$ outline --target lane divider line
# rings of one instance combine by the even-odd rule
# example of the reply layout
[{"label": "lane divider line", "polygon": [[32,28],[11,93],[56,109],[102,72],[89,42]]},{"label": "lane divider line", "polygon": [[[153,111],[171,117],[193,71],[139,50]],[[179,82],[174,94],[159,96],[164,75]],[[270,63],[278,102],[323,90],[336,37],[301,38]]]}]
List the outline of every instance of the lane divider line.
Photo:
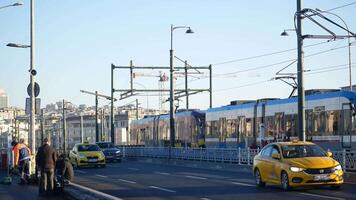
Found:
[{"label": "lane divider line", "polygon": [[210,200],[212,199],[206,198],[199,198],[202,200]]},{"label": "lane divider line", "polygon": [[172,190],[159,187],[155,186],[149,186],[149,188],[151,188],[163,191],[174,193],[176,193],[176,191]]},{"label": "lane divider line", "polygon": [[337,197],[327,196],[315,194],[307,193],[298,193],[306,196],[311,196],[316,197],[328,199],[341,200],[347,200],[345,198],[341,198]]},{"label": "lane divider line", "polygon": [[139,171],[139,169],[137,168],[127,168],[130,169],[128,170]]},{"label": "lane divider line", "polygon": [[117,179],[120,181],[133,184],[136,184],[136,182],[128,180],[122,179]]},{"label": "lane divider line", "polygon": [[71,182],[71,183],[69,184],[82,189],[93,193],[99,195],[103,196],[109,199],[116,200],[123,200],[123,199],[107,194],[93,189]]},{"label": "lane divider line", "polygon": [[242,186],[255,187],[257,186],[255,185],[246,183],[236,182],[230,182],[233,184]]},{"label": "lane divider line", "polygon": [[208,179],[204,177],[190,176],[185,176],[186,178],[197,179],[201,180],[205,180]]},{"label": "lane divider line", "polygon": [[107,176],[99,175],[98,174],[95,176],[103,178],[107,178]]},{"label": "lane divider line", "polygon": [[162,172],[155,172],[156,174],[165,175],[172,175],[170,173]]}]

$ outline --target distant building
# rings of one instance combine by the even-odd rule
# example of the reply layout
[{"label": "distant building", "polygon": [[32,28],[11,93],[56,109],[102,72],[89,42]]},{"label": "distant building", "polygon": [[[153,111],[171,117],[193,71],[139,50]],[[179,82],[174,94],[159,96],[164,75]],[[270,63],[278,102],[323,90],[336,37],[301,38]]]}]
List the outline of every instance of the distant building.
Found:
[{"label": "distant building", "polygon": [[7,108],[8,106],[8,97],[4,90],[0,89],[0,109],[3,108]]}]

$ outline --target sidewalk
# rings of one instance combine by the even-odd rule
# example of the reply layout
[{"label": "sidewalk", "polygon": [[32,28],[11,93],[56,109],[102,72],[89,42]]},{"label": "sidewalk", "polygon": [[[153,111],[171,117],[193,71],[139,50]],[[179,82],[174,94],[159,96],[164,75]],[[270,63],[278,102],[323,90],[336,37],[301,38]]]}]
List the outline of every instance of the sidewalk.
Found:
[{"label": "sidewalk", "polygon": [[[18,185],[19,179],[18,177],[13,177],[13,179],[12,184],[8,185],[0,184],[0,199],[3,200],[30,200],[35,199],[33,200],[40,199],[54,199],[52,200],[66,199],[62,197],[49,197],[51,198],[45,197],[39,197],[38,194],[38,186],[36,185]],[[2,170],[0,172],[0,179],[2,180],[6,175],[6,171]]]}]

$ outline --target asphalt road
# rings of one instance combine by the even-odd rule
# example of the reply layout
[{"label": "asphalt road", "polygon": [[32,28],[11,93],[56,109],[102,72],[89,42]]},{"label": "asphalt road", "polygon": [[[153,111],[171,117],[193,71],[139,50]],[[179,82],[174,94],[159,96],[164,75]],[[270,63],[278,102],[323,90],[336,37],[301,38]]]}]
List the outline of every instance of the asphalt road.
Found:
[{"label": "asphalt road", "polygon": [[146,163],[133,161],[124,161],[121,163],[108,163],[106,168],[83,168],[75,171],[75,178],[74,182],[76,183],[125,200],[143,199],[147,200],[160,199],[183,199],[216,200],[247,199],[259,200],[268,199],[286,199],[290,200],[299,199],[337,200],[350,199],[356,199],[356,184],[352,183],[344,184],[340,190],[333,190],[327,187],[321,188],[311,188],[297,189],[287,192],[283,191],[277,186],[267,186],[264,188],[259,188],[255,186],[252,174],[240,172],[229,172],[218,170],[201,169],[163,164]]}]

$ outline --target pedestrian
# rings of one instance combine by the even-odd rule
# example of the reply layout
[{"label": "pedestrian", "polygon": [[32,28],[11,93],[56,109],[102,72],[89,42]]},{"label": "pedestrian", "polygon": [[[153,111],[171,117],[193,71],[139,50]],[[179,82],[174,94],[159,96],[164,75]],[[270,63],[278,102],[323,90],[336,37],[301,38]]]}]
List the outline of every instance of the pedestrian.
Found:
[{"label": "pedestrian", "polygon": [[57,160],[56,165],[56,174],[62,176],[67,182],[72,180],[74,176],[74,171],[72,165],[69,160],[66,154],[61,154],[60,159]]},{"label": "pedestrian", "polygon": [[55,148],[51,147],[47,138],[44,138],[42,147],[39,147],[38,152],[36,156],[36,161],[39,171],[40,169],[41,177],[39,187],[39,195],[42,196],[50,194],[52,194],[54,187],[54,171],[57,158]]},{"label": "pedestrian", "polygon": [[19,184],[27,184],[30,176],[29,168],[31,157],[31,152],[29,148],[24,144],[23,143],[19,143],[15,140],[10,144],[13,146],[14,160],[14,167],[15,169],[19,169],[20,175],[20,180]]}]

